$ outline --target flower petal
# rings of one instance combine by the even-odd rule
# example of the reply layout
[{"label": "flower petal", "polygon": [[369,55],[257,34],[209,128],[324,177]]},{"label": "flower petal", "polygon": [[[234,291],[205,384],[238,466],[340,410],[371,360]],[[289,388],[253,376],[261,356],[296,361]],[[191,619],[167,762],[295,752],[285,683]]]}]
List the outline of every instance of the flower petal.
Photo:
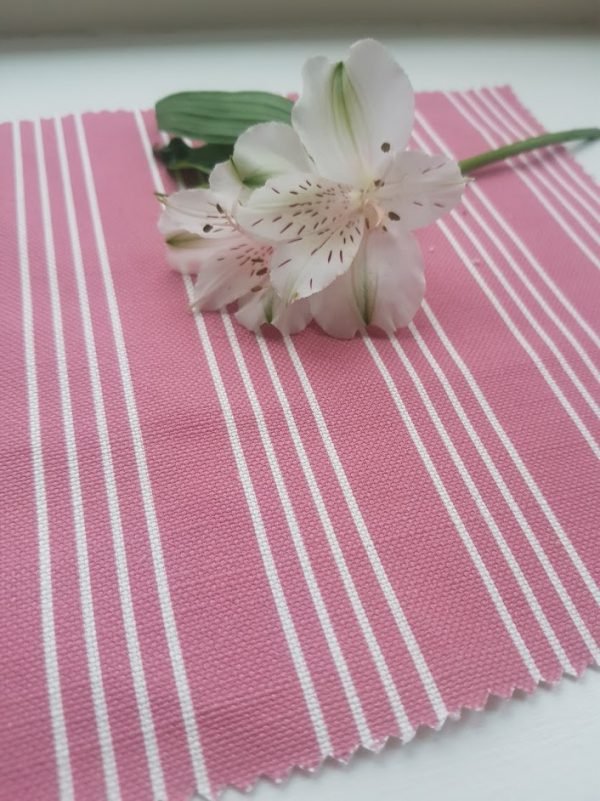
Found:
[{"label": "flower petal", "polygon": [[412,230],[429,224],[456,206],[460,200],[468,180],[460,172],[458,164],[442,155],[433,156],[417,151],[407,151],[395,155],[380,187],[376,192],[376,202],[386,213],[390,221],[407,230]]},{"label": "flower petal", "polygon": [[228,161],[217,164],[213,169],[209,177],[209,183],[211,191],[218,196],[220,202],[219,204],[230,217],[233,214],[238,201],[247,199],[251,193],[244,185],[231,160]]},{"label": "flower petal", "polygon": [[312,319],[312,314],[309,301],[306,299],[301,299],[291,303],[284,303],[275,293],[274,300],[274,315],[271,323],[284,335],[289,335],[297,333],[305,329]]},{"label": "flower petal", "polygon": [[290,125],[277,122],[268,122],[253,126],[240,135],[234,147],[233,162],[240,178],[246,186],[262,186],[269,178],[286,173],[311,172],[312,166],[296,132]]},{"label": "flower petal", "polygon": [[365,186],[379,176],[390,152],[401,151],[407,146],[414,119],[414,93],[406,75],[385,47],[376,41],[367,39],[352,45],[347,61],[334,64],[323,57],[310,58],[303,71],[303,91],[292,111],[292,123],[304,146],[315,163],[317,172],[333,180]]},{"label": "flower petal", "polygon": [[305,173],[292,173],[268,180],[264,187],[254,191],[248,201],[237,208],[236,217],[238,224],[250,234],[271,242],[291,241],[297,238],[330,233],[355,217],[359,206],[359,194],[347,186]]},{"label": "flower petal", "polygon": [[178,231],[167,238],[167,258],[170,265],[180,273],[194,275],[198,273],[203,262],[215,255],[219,255],[227,250],[229,244],[234,246],[239,243],[239,234],[234,234],[228,239],[207,239],[185,231]]},{"label": "flower petal", "polygon": [[237,320],[248,329],[258,331],[263,324],[271,324],[279,330],[284,335],[299,333],[309,324],[312,318],[309,302],[303,299],[290,304],[284,303],[277,295],[271,287],[267,286],[263,292],[248,295],[240,300],[239,308],[235,315]]},{"label": "flower petal", "polygon": [[310,298],[311,309],[316,321],[327,334],[340,338],[350,338],[371,325],[390,333],[408,324],[420,306],[425,291],[425,281],[422,257],[418,244],[412,235],[401,230],[394,232],[378,229],[369,232],[365,237],[363,244],[349,271],[338,278],[326,289]]},{"label": "flower petal", "polygon": [[170,237],[182,232],[187,232],[209,239],[229,237],[235,229],[235,225],[226,213],[222,199],[211,190],[203,189],[184,189],[167,197],[158,225],[160,231],[168,242]]},{"label": "flower petal", "polygon": [[185,274],[196,274],[202,262],[215,253],[219,254],[230,245],[234,246],[245,240],[245,235],[241,235],[233,226],[230,220],[220,205],[217,211],[215,196],[207,190],[183,190],[167,198],[165,207],[159,219],[158,226],[166,242],[168,262],[178,271]]},{"label": "flower petal", "polygon": [[201,258],[198,264],[197,275],[191,306],[201,310],[216,310],[248,294],[261,292],[268,281],[268,266],[271,255],[271,248],[261,243],[253,242],[240,233],[236,238],[232,238],[225,247],[213,251],[205,258]]},{"label": "flower petal", "polygon": [[270,298],[272,294],[272,290],[265,288],[263,291],[251,294],[247,294],[239,299],[238,309],[235,314],[236,319],[246,328],[257,333],[263,324],[270,323],[272,318],[270,306]]},{"label": "flower petal", "polygon": [[364,233],[364,217],[356,216],[345,222],[343,226],[307,237],[302,237],[276,246],[273,252],[270,276],[273,287],[284,302],[292,302],[300,298],[304,298],[322,290],[334,281],[336,277],[348,270],[359,248]]}]

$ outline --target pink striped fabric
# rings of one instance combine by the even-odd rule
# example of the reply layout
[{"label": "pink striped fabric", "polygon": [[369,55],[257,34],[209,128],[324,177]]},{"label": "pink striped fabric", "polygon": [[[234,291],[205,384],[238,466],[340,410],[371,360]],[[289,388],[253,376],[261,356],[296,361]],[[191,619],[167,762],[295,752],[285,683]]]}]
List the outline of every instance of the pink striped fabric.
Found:
[{"label": "pink striped fabric", "polygon": [[[151,113],[114,112],[0,126],[1,392],[1,648],[0,798],[4,801],[177,801],[216,796],[225,786],[250,787],[261,775],[284,778],[294,766],[314,768],[328,755],[346,759],[359,745],[378,750],[390,735],[409,740],[419,725],[437,727],[464,707],[480,709],[490,693],[505,697],[600,662],[600,393],[600,260],[597,187],[561,148],[488,169],[470,186],[460,209],[419,236],[428,262],[427,300],[411,326],[396,335],[335,342],[312,328],[291,340],[249,334],[225,312],[195,317],[186,312],[189,284],[166,268],[153,193],[174,188],[150,157],[158,136]],[[508,88],[419,96],[414,146],[464,157],[541,129]]]}]

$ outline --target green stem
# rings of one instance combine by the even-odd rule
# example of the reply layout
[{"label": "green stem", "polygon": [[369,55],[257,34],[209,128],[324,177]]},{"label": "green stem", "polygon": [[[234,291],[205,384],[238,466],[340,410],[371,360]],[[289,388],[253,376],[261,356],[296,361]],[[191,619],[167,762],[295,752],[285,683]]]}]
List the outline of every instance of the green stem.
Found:
[{"label": "green stem", "polygon": [[520,141],[471,157],[459,162],[459,167],[464,175],[489,164],[508,158],[533,149],[575,140],[594,140],[600,138],[600,128],[589,128],[585,129],[577,129],[553,133],[547,133]]}]

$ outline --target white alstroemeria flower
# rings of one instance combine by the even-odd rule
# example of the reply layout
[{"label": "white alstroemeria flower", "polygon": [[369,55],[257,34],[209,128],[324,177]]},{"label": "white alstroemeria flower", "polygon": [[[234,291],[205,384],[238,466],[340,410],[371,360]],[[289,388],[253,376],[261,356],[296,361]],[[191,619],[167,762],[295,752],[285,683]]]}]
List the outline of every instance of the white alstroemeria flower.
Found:
[{"label": "white alstroemeria flower", "polygon": [[[169,262],[181,273],[197,275],[191,306],[198,310],[218,310],[237,299],[238,303],[237,319],[248,328],[258,330],[263,323],[271,323],[283,333],[290,334],[302,330],[312,318],[308,302],[288,304],[275,293],[270,283],[269,272],[272,247],[241,230],[233,218],[233,211],[239,199],[250,194],[231,162],[216,165],[210,177],[210,189],[184,189],[164,199],[164,208],[159,221],[159,229],[167,242]],[[238,151],[242,165],[245,142],[252,141],[253,133],[251,129],[238,139]],[[247,175],[253,172],[256,176],[255,166],[249,161]],[[285,170],[293,166],[286,162],[279,166]],[[272,150],[271,157],[272,164],[276,150]]]},{"label": "white alstroemeria flower", "polygon": [[[242,197],[233,212],[237,223],[247,232],[274,246],[269,268],[271,285],[286,304],[310,297],[313,316],[326,332],[339,337],[350,337],[371,323],[389,332],[411,321],[421,302],[425,284],[421,252],[410,231],[428,224],[458,204],[466,182],[457,164],[444,157],[406,150],[414,118],[414,92],[405,74],[382,45],[370,39],[354,44],[346,61],[335,64],[322,57],[311,58],[305,65],[303,91],[292,111],[292,128],[274,122],[256,126],[251,139],[233,155],[234,166],[253,167],[258,179],[268,179],[247,198]],[[274,168],[293,163],[294,169],[270,169],[269,154],[273,153]]]}]

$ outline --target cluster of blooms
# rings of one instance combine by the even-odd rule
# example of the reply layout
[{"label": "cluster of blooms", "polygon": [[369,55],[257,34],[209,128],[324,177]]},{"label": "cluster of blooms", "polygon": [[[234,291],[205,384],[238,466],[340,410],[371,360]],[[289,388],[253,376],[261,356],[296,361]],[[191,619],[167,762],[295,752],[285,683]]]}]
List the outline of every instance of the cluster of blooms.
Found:
[{"label": "cluster of blooms", "polygon": [[329,335],[348,339],[372,324],[389,333],[409,323],[421,304],[425,287],[423,257],[411,231],[430,223],[459,203],[466,181],[457,164],[444,157],[407,150],[414,117],[414,93],[406,75],[383,46],[371,39],[354,44],[345,62],[332,63],[322,56],[310,59],[303,70],[303,91],[292,110],[292,126],[274,122],[256,125],[239,136],[231,159],[213,168],[208,189],[185,189],[167,197],[158,227],[166,240],[171,264],[180,271],[196,275],[193,305],[198,310],[217,310],[237,300],[237,320],[254,331],[267,322],[287,335],[303,330],[312,319]]}]

